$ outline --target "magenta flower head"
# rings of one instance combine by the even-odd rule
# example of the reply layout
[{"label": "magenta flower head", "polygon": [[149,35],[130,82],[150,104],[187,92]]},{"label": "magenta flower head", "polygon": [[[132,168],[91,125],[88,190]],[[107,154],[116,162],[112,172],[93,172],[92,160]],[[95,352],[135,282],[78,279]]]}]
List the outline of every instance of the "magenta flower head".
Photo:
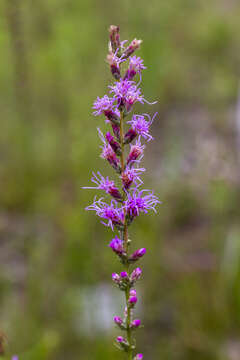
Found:
[{"label": "magenta flower head", "polygon": [[141,320],[140,319],[136,319],[131,322],[131,327],[134,328],[138,328],[141,324]]},{"label": "magenta flower head", "polygon": [[129,303],[132,307],[133,306],[137,303],[138,299],[137,296],[130,296],[129,299]]},{"label": "magenta flower head", "polygon": [[117,284],[119,284],[121,280],[120,276],[116,273],[113,273],[112,276],[113,283],[114,282]]},{"label": "magenta flower head", "polygon": [[111,247],[114,252],[118,255],[122,255],[124,252],[123,243],[122,239],[121,241],[118,237],[116,237],[110,242],[109,247]]},{"label": "magenta flower head", "polygon": [[128,273],[125,271],[124,271],[120,273],[122,279],[127,279],[128,277]]},{"label": "magenta flower head", "polygon": [[142,248],[137,250],[130,256],[130,259],[133,261],[135,261],[139,259],[143,256],[144,256],[146,252],[146,248]]},{"label": "magenta flower head", "polygon": [[17,355],[14,355],[12,358],[12,360],[18,360],[19,359]]},{"label": "magenta flower head", "polygon": [[107,58],[107,62],[114,80],[107,88],[107,94],[98,96],[93,105],[93,115],[102,116],[105,126],[110,127],[104,134],[98,127],[98,132],[101,142],[101,153],[100,157],[108,163],[115,174],[115,178],[103,176],[99,170],[93,174],[91,179],[94,185],[85,189],[101,190],[110,200],[95,197],[93,203],[85,209],[94,212],[100,219],[101,223],[116,232],[115,237],[110,241],[109,246],[118,257],[123,267],[121,273],[112,273],[112,279],[119,289],[125,293],[125,301],[123,317],[115,316],[113,321],[121,330],[126,332],[126,337],[118,336],[116,340],[118,348],[127,353],[128,359],[141,360],[143,355],[134,353],[136,341],[133,337],[133,332],[140,327],[142,321],[133,318],[134,309],[138,299],[136,291],[133,287],[142,274],[142,270],[138,267],[132,270],[132,264],[143,257],[146,252],[146,248],[140,248],[134,252],[131,250],[132,238],[129,234],[129,226],[141,214],[146,214],[151,210],[156,211],[156,207],[160,203],[153,191],[142,189],[143,183],[142,176],[145,170],[140,164],[143,157],[146,143],[153,139],[151,126],[157,113],[152,116],[145,113],[134,113],[133,109],[136,102],[140,107],[146,104],[153,105],[146,100],[141,88],[142,72],[146,68],[142,58],[134,54],[139,48],[142,41],[135,39],[130,42],[120,40],[120,31],[119,26],[111,25],[109,29],[109,42]]},{"label": "magenta flower head", "polygon": [[136,360],[142,360],[143,358],[143,354],[137,354],[135,358],[133,359]]},{"label": "magenta flower head", "polygon": [[137,294],[135,289],[131,289],[129,295],[132,296],[136,296],[136,294]]},{"label": "magenta flower head", "polygon": [[123,343],[127,341],[121,336],[118,336],[117,339],[118,344],[119,343]]},{"label": "magenta flower head", "polygon": [[137,216],[142,212],[147,214],[149,210],[153,210],[155,213],[156,211],[155,207],[159,202],[158,198],[152,192],[148,190],[143,190],[139,191],[138,192],[136,188],[135,190],[132,194],[128,194],[128,198],[125,202],[125,208],[130,218],[133,218]]},{"label": "magenta flower head", "polygon": [[135,55],[129,58],[129,68],[128,68],[124,77],[124,79],[126,79],[130,80],[134,78],[134,77],[137,73],[140,74],[143,69],[147,69],[146,68],[143,64],[143,60],[139,57],[136,57]]},{"label": "magenta flower head", "polygon": [[134,269],[130,277],[131,281],[135,282],[135,281],[139,280],[142,274],[142,272],[141,268],[137,267],[139,268]]},{"label": "magenta flower head", "polygon": [[119,226],[123,226],[123,210],[120,208],[118,208],[116,202],[112,200],[110,205],[102,201],[101,197],[99,200],[94,200],[93,204],[87,207],[86,210],[92,210],[96,212],[97,216],[99,216],[99,217],[107,220],[107,224],[106,222],[101,222],[106,226],[110,226],[113,231],[114,226],[118,227]]},{"label": "magenta flower head", "polygon": [[[148,141],[152,140],[153,138],[151,134],[149,133],[149,129],[157,114],[156,112],[151,120],[151,118],[148,114],[138,115],[133,115],[132,119],[128,122],[132,127],[130,128],[132,129],[128,130],[135,134],[141,136]],[[145,118],[146,116],[148,119],[147,121]]]},{"label": "magenta flower head", "polygon": [[124,324],[123,323],[123,321],[121,317],[117,316],[115,316],[114,319],[115,324],[120,325]]}]

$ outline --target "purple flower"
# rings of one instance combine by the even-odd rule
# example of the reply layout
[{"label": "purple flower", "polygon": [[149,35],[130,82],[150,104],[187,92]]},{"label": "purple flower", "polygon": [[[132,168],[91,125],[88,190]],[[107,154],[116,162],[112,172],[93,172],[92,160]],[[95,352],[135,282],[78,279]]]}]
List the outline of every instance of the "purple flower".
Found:
[{"label": "purple flower", "polygon": [[116,254],[121,255],[124,253],[123,241],[121,240],[116,236],[114,239],[113,238],[109,245]]},{"label": "purple flower", "polygon": [[125,189],[128,190],[132,184],[133,183],[137,186],[143,183],[140,177],[138,175],[146,170],[143,168],[130,168],[128,165],[124,171],[121,176],[122,181]]},{"label": "purple flower", "polygon": [[124,215],[123,210],[122,208],[118,208],[117,205],[116,201],[114,200],[111,201],[110,205],[102,201],[102,197],[98,200],[94,200],[93,204],[87,207],[86,210],[91,210],[96,211],[96,215],[102,218],[107,220],[107,222],[108,223],[102,222],[105,226],[109,226],[113,229],[114,225],[117,226],[122,226],[123,224]]},{"label": "purple flower", "polygon": [[98,186],[92,187],[83,187],[83,189],[98,189],[103,190],[107,193],[111,195],[113,197],[118,201],[122,199],[122,196],[118,189],[116,187],[114,183],[114,181],[109,180],[109,178],[108,177],[104,178],[98,170],[97,175],[93,172],[93,177],[92,175],[91,181],[97,185]]},{"label": "purple flower", "polygon": [[117,100],[118,106],[125,106],[128,112],[130,110],[133,104],[137,102],[144,103],[144,99],[142,95],[141,96],[141,91],[137,86],[134,81],[125,80],[121,79],[119,82],[115,82],[115,85],[111,86],[108,87],[111,89],[109,93],[113,93],[114,99]]},{"label": "purple flower", "polygon": [[113,273],[112,276],[113,283],[114,282],[117,284],[119,284],[121,280],[119,275],[117,273]]},{"label": "purple flower", "polygon": [[139,268],[134,269],[130,277],[131,281],[135,281],[134,282],[140,279],[142,272],[141,268],[137,267]]},{"label": "purple flower", "polygon": [[120,273],[122,279],[124,279],[128,278],[128,275],[126,271],[124,271]]},{"label": "purple flower", "polygon": [[143,256],[144,256],[145,252],[146,254],[146,249],[144,248],[142,248],[137,250],[130,256],[131,261],[132,260],[137,260]]},{"label": "purple flower", "polygon": [[127,163],[128,165],[134,162],[141,160],[143,153],[143,151],[145,147],[143,144],[142,146],[139,138],[134,145],[130,145],[130,151],[127,159]]},{"label": "purple flower", "polygon": [[[128,193],[127,199],[124,203],[124,206],[126,210],[128,215],[132,218],[139,216],[140,212],[148,213],[149,210],[154,210],[152,211],[156,212],[155,206],[160,202],[156,196],[151,191],[147,190],[143,190],[139,191],[135,188],[134,192],[132,194]],[[146,196],[143,194],[147,192]]]},{"label": "purple flower", "polygon": [[137,294],[135,289],[131,289],[129,294],[131,295],[129,296],[136,296],[136,294]]},{"label": "purple flower", "polygon": [[128,301],[130,305],[134,306],[136,304],[138,300],[137,296],[130,296]]},{"label": "purple flower", "polygon": [[126,341],[122,336],[118,336],[117,338],[117,342],[120,343],[125,343]]},{"label": "purple flower", "polygon": [[138,328],[141,324],[141,320],[140,319],[136,319],[131,322],[131,327],[134,328]]},{"label": "purple flower", "polygon": [[134,360],[142,360],[143,358],[143,354],[139,354],[141,353],[137,354]]},{"label": "purple flower", "polygon": [[114,319],[115,324],[120,325],[124,324],[123,323],[123,321],[121,317],[115,316]]},{"label": "purple flower", "polygon": [[115,109],[114,103],[116,99],[110,98],[106,95],[105,94],[102,98],[98,97],[97,96],[97,100],[94,102],[93,109],[95,109],[96,110],[92,113],[96,116],[103,114],[106,116],[108,120],[114,123],[119,123],[119,111]]},{"label": "purple flower", "polygon": [[[148,141],[152,140],[153,138],[149,133],[149,128],[157,114],[156,112],[152,118],[147,114],[139,115],[133,115],[132,120],[127,122],[133,127],[128,131],[130,131],[132,129],[133,134],[134,132],[139,135],[146,139]],[[147,116],[149,120],[147,120],[146,121],[145,116]]]},{"label": "purple flower", "polygon": [[140,57],[136,57],[135,55],[129,58],[129,68],[128,68],[124,77],[124,79],[126,79],[131,80],[137,73],[141,73],[142,70],[147,68],[143,65],[143,61]]},{"label": "purple flower", "polygon": [[18,360],[18,356],[14,355],[12,358],[12,360]]}]

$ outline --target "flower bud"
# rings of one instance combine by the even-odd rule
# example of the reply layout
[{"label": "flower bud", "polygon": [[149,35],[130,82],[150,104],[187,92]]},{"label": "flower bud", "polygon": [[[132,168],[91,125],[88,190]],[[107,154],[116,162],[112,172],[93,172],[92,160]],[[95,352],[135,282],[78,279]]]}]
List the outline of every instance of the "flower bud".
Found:
[{"label": "flower bud", "polygon": [[107,132],[105,136],[106,138],[106,139],[115,153],[118,155],[121,155],[121,147],[120,145],[114,138],[111,134],[110,132]]},{"label": "flower bud", "polygon": [[124,271],[120,273],[122,279],[124,279],[128,278],[128,275],[126,271]]},{"label": "flower bud", "polygon": [[137,250],[131,255],[129,260],[132,261],[136,261],[143,256],[144,256],[145,252],[146,254],[146,249],[144,248],[142,248]]},{"label": "flower bud", "polygon": [[138,328],[141,324],[141,320],[140,319],[136,319],[132,321],[130,326],[133,328]]},{"label": "flower bud", "polygon": [[117,338],[117,342],[122,343],[127,341],[122,337],[122,336],[118,336]]},{"label": "flower bud", "polygon": [[126,339],[121,336],[118,336],[116,340],[121,347],[124,351],[128,351],[129,348],[129,344]]},{"label": "flower bud", "polygon": [[121,280],[120,276],[116,273],[113,273],[112,276],[113,283],[114,282],[117,284],[119,284]]},{"label": "flower bud", "polygon": [[119,26],[111,25],[109,28],[109,35],[110,39],[111,47],[113,51],[117,51],[115,50],[120,47],[120,41]]},{"label": "flower bud", "polygon": [[139,157],[139,156],[143,154],[143,146],[142,146],[138,144],[134,144],[136,145],[131,145],[131,147],[127,160],[127,164],[128,164],[133,161],[136,161]]},{"label": "flower bud", "polygon": [[130,277],[131,281],[135,282],[136,281],[139,279],[140,279],[142,272],[141,268],[137,267],[139,268],[134,269]]},{"label": "flower bud", "polygon": [[115,324],[119,326],[121,326],[123,323],[123,321],[121,317],[115,316],[114,319]]},{"label": "flower bud", "polygon": [[119,239],[116,237],[109,243],[109,247],[111,247],[114,252],[119,255],[122,255],[124,252],[123,241]]},{"label": "flower bud", "polygon": [[117,125],[113,123],[111,123],[113,132],[117,139],[120,140],[120,129],[119,125]]},{"label": "flower bud", "polygon": [[124,52],[123,55],[124,58],[127,58],[139,48],[141,43],[142,43],[142,40],[140,40],[134,39],[127,48]]},{"label": "flower bud", "polygon": [[131,307],[132,305],[132,307],[137,303],[138,299],[137,296],[130,296],[128,301]]},{"label": "flower bud", "polygon": [[129,292],[130,296],[136,296],[136,294],[137,294],[135,289],[130,290],[130,294]]},{"label": "flower bud", "polygon": [[107,56],[107,62],[109,63],[111,71],[112,74],[115,79],[118,80],[120,79],[121,75],[119,67],[119,65],[116,60],[116,58],[112,52],[110,52]]},{"label": "flower bud", "polygon": [[124,137],[124,144],[128,144],[133,141],[136,137],[137,136],[137,132],[132,128],[130,128],[127,132]]}]

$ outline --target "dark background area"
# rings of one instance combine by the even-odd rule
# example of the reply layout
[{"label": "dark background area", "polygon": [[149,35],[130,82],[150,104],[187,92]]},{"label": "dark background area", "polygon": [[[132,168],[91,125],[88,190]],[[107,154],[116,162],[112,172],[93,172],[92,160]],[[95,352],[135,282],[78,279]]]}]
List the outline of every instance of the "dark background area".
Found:
[{"label": "dark background area", "polygon": [[138,348],[148,360],[238,360],[240,356],[240,189],[240,104],[237,118],[238,91],[240,74],[240,3],[236,0],[181,0],[161,1],[35,0],[1,0],[0,5],[0,111],[1,115],[0,152],[0,328],[8,336],[6,360],[14,353],[19,354],[21,360],[98,360],[123,359],[123,354],[112,346],[114,336],[119,335],[112,323],[112,316],[121,313],[123,300],[111,283],[111,273],[120,270],[120,265],[107,246],[112,234],[93,214],[83,210],[93,199],[94,193],[80,188],[89,184],[92,169],[110,175],[112,170],[99,159],[99,141],[96,130],[97,126],[105,127],[103,119],[92,116],[92,104],[97,96],[103,96],[112,80],[105,60],[108,40],[108,28],[111,23],[120,25],[122,39],[141,38],[143,43],[138,55],[142,57],[147,68],[144,72],[142,85],[144,94],[149,101],[158,100],[155,106],[142,105],[140,112],[160,113],[152,128],[155,141],[150,143],[146,150],[144,165],[148,170],[144,176],[145,188],[153,188],[163,202],[156,215],[141,216],[131,229],[131,237],[136,246],[148,248],[142,263],[144,275],[137,288],[142,298],[137,308],[146,328],[137,333]]}]

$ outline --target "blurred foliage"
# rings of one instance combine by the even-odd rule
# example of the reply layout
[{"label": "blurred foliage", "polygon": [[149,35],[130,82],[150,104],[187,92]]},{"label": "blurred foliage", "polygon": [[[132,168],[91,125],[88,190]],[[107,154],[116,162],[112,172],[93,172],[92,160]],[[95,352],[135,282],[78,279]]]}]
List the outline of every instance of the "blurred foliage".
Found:
[{"label": "blurred foliage", "polygon": [[240,3],[236,0],[205,0],[137,1],[19,0],[1,0],[0,5],[0,46],[2,50],[0,60],[1,121],[0,144],[0,328],[7,334],[6,359],[16,352],[22,360],[122,359],[122,355],[112,345],[113,336],[118,333],[110,326],[112,315],[120,312],[120,304],[110,283],[111,272],[120,270],[120,266],[107,247],[111,234],[92,214],[85,213],[84,208],[93,199],[94,193],[82,190],[81,186],[89,184],[91,171],[101,168],[103,173],[111,174],[111,169],[98,159],[99,143],[95,127],[104,121],[91,116],[91,106],[96,97],[104,94],[111,79],[105,60],[109,24],[120,24],[123,39],[142,38],[144,42],[140,53],[147,67],[143,79],[143,89],[147,100],[157,99],[159,104],[138,111],[159,112],[159,118],[153,126],[155,142],[148,145],[144,162],[149,171],[145,176],[146,187],[155,189],[163,202],[157,215],[140,218],[130,231],[136,246],[146,246],[148,251],[143,261],[144,279],[139,286],[141,297],[140,315],[144,318],[145,329],[136,334],[139,346],[146,359],[183,360],[236,360],[240,358],[240,214],[239,209],[240,191],[238,134],[235,116],[239,79],[240,49]]}]

